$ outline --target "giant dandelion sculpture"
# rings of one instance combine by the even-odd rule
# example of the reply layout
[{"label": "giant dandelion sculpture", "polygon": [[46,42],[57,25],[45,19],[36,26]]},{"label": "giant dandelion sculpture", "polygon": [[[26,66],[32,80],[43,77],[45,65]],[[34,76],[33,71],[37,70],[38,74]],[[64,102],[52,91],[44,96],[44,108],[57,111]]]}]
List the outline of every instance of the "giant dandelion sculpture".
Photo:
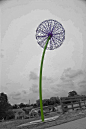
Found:
[{"label": "giant dandelion sculpture", "polygon": [[40,101],[41,117],[42,121],[44,121],[43,109],[42,98],[42,74],[43,62],[46,49],[49,50],[53,50],[61,46],[65,38],[65,31],[62,25],[62,24],[59,23],[59,22],[55,20],[49,19],[50,20],[46,20],[41,23],[38,27],[36,31],[36,38],[39,45],[43,48],[44,48],[42,56],[40,68],[39,83],[39,95]]}]

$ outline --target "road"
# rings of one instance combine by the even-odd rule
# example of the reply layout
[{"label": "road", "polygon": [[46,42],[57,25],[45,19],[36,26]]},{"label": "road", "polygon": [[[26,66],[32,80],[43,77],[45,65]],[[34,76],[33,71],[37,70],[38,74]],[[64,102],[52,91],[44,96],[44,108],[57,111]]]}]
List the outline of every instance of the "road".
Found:
[{"label": "road", "polygon": [[86,117],[84,118],[83,118],[73,121],[59,125],[47,128],[45,129],[86,129]]}]

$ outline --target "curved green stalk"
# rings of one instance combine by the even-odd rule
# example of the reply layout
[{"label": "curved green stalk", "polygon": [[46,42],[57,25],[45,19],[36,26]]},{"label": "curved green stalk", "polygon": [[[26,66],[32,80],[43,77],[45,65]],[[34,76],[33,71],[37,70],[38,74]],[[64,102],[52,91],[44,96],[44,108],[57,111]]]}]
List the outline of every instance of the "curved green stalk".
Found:
[{"label": "curved green stalk", "polygon": [[41,116],[42,121],[44,121],[43,109],[42,98],[42,70],[44,57],[47,46],[50,39],[50,35],[47,40],[46,44],[43,51],[41,62],[40,70],[39,83],[39,92],[40,102]]}]

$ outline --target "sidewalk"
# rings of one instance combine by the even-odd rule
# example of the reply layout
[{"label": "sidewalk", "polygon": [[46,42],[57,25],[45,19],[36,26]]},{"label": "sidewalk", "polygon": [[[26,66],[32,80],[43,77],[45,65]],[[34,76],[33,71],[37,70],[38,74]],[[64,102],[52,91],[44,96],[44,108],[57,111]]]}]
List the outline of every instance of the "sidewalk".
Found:
[{"label": "sidewalk", "polygon": [[86,117],[84,118],[83,118],[73,121],[59,125],[50,127],[48,128],[44,128],[47,129],[86,129]]},{"label": "sidewalk", "polygon": [[[42,123],[42,120],[40,120],[42,119],[33,121],[23,124],[22,124],[18,126],[17,127],[17,128],[20,127],[31,125],[35,124]],[[51,121],[52,121],[58,118],[60,116],[53,116],[55,117],[45,118],[44,122]]]}]

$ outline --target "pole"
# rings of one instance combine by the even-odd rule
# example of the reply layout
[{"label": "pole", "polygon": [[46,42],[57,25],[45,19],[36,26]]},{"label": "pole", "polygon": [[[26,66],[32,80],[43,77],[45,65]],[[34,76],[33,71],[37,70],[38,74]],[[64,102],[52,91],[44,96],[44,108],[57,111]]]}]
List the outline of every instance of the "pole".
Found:
[{"label": "pole", "polygon": [[45,53],[48,43],[50,39],[50,35],[47,40],[46,44],[43,51],[41,62],[40,70],[39,83],[39,92],[40,102],[41,116],[42,121],[44,121],[43,109],[42,98],[42,74],[43,62]]}]

